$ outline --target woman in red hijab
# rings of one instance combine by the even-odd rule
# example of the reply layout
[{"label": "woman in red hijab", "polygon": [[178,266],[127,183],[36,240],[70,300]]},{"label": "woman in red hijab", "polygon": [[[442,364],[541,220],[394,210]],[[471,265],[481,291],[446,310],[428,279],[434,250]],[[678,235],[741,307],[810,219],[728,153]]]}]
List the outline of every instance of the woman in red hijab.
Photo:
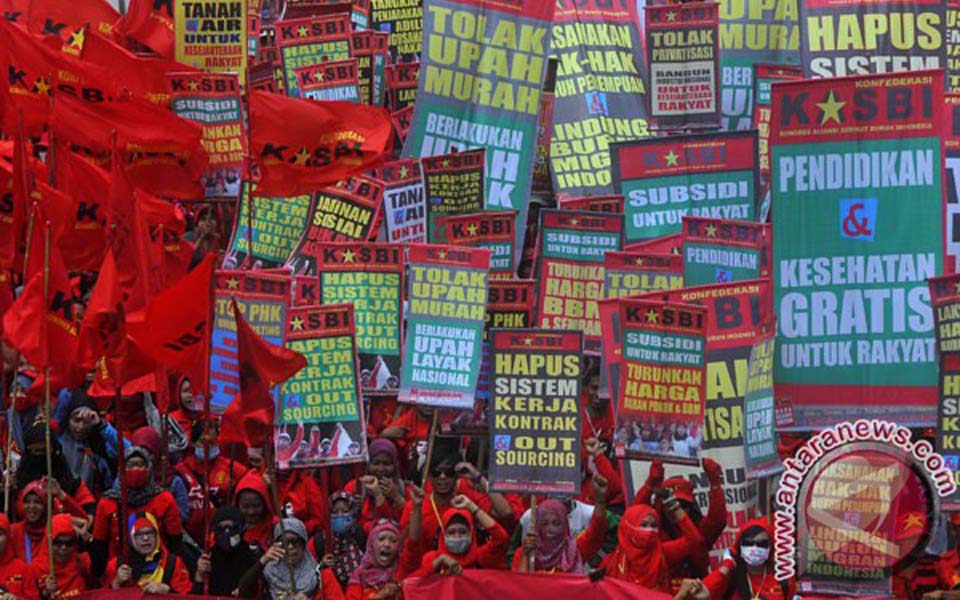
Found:
[{"label": "woman in red hijab", "polygon": [[38,556],[29,565],[24,587],[23,597],[29,600],[47,600],[54,597],[62,599],[78,595],[91,588],[90,581],[90,557],[85,553],[80,553],[78,548],[79,540],[73,526],[71,516],[66,514],[53,515],[51,529],[53,538],[54,574],[50,574],[49,562],[46,554]]},{"label": "woman in red hijab", "polygon": [[18,598],[23,597],[23,589],[27,571],[27,564],[21,559],[15,556],[11,535],[11,525],[6,515],[0,514],[0,586]]},{"label": "woman in red hijab", "polygon": [[671,496],[663,502],[664,511],[681,532],[681,537],[668,541],[661,541],[659,514],[651,505],[635,504],[625,511],[618,528],[618,544],[614,551],[606,556],[599,566],[606,570],[606,575],[652,589],[671,593],[669,566],[685,558],[699,544],[702,537],[676,499]]},{"label": "woman in red hijab", "polygon": [[[502,567],[509,539],[504,529],[490,516],[465,495],[456,495],[451,502],[451,507],[444,512],[442,520],[442,534],[438,542],[438,550],[429,552],[423,557],[420,568],[410,576],[424,576],[435,573],[456,574],[467,568],[480,568],[493,569]],[[476,523],[486,531],[489,539],[483,544],[478,544]]]},{"label": "woman in red hijab", "polygon": [[259,546],[261,553],[265,553],[272,545],[273,529],[276,519],[267,485],[262,476],[254,470],[250,470],[243,476],[237,486],[236,504],[244,518],[245,524],[243,535],[243,541],[251,546]]},{"label": "woman in red hijab", "polygon": [[346,600],[399,600],[402,596],[400,584],[405,575],[404,569],[400,564],[400,530],[394,521],[385,520],[373,525],[367,538],[366,549],[360,565],[351,575],[346,590]]},{"label": "woman in red hijab", "polygon": [[11,526],[10,535],[11,539],[9,543],[12,547],[14,554],[29,564],[35,556],[41,553],[45,555],[46,519],[45,487],[41,481],[37,480],[26,485],[20,492],[17,499],[17,515],[21,520]]},{"label": "woman in red hijab", "polygon": [[585,564],[600,550],[608,526],[606,508],[607,480],[601,476],[594,475],[594,495],[597,502],[586,530],[578,537],[571,536],[567,510],[563,502],[555,499],[547,499],[538,504],[536,510],[536,533],[528,532],[524,540],[523,547],[515,553],[512,567],[515,572],[541,572],[582,574],[586,572]]}]

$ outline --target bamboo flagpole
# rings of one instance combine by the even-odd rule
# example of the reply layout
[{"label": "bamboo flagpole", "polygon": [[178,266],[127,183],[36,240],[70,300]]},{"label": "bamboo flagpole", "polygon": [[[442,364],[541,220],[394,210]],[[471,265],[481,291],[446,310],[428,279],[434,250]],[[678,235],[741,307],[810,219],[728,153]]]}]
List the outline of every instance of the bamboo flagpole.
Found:
[{"label": "bamboo flagpole", "polygon": [[[44,367],[44,409],[46,418],[45,435],[45,451],[47,482],[45,487],[46,501],[46,521],[49,571],[51,576],[55,576],[52,529],[53,497],[52,480],[53,482],[51,426],[52,420],[50,371],[49,362],[49,348],[45,348],[46,363]],[[43,296],[45,304],[49,303],[50,271],[50,221],[44,221]],[[41,325],[41,343],[46,344],[47,315],[43,314]]]}]

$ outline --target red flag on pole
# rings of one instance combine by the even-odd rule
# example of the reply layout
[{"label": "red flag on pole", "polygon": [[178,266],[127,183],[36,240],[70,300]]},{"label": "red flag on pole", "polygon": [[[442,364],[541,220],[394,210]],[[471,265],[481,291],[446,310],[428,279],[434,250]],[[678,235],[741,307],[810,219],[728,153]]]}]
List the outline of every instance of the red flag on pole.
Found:
[{"label": "red flag on pole", "polygon": [[168,58],[174,58],[174,0],[132,0],[128,6],[126,15],[117,24],[116,28],[117,33],[131,38],[145,45],[158,54]]},{"label": "red flag on pole", "polygon": [[305,357],[298,352],[266,342],[256,333],[243,317],[235,300],[232,304],[237,330],[237,342],[240,384],[239,391],[222,416],[220,439],[222,445],[233,443],[242,444],[248,447],[261,447],[269,440],[274,420],[274,400],[270,393],[272,386],[287,380],[308,364]]},{"label": "red flag on pole", "polygon": [[22,24],[26,23],[31,31],[43,35],[53,35],[65,40],[78,28],[88,23],[105,35],[110,35],[114,25],[121,16],[106,0],[1,0],[0,5],[7,19]]},{"label": "red flag on pole", "polygon": [[324,102],[287,97],[263,91],[251,91],[249,95],[251,148],[259,164],[261,177],[256,188],[256,195],[286,197],[309,193],[375,167],[392,151],[393,131],[388,113],[379,107],[343,102]]},{"label": "red flag on pole", "polygon": [[208,386],[209,355],[211,324],[212,281],[214,253],[209,253],[205,259],[183,278],[151,299],[145,308],[129,315],[127,321],[127,333],[139,347],[143,354],[170,369],[179,371],[189,378],[193,389],[200,393],[206,393]]}]

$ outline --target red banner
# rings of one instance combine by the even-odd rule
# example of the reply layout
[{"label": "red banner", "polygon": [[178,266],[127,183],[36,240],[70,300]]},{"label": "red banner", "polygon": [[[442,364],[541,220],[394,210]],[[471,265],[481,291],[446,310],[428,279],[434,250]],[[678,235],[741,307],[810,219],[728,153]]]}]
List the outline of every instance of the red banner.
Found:
[{"label": "red banner", "polygon": [[671,596],[664,593],[646,589],[624,581],[609,577],[593,583],[587,576],[549,573],[521,574],[503,571],[479,570],[467,570],[457,576],[435,576],[424,578],[408,579],[403,587],[405,600],[486,600],[493,598],[512,600],[531,597],[531,590],[536,590],[536,596],[561,600],[573,599],[582,600],[668,600]]}]

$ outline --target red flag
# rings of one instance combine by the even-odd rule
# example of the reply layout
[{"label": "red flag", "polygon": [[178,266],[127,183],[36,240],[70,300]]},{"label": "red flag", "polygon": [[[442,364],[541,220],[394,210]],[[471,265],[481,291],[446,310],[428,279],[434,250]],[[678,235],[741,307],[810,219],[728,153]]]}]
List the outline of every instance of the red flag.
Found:
[{"label": "red flag", "polygon": [[112,132],[116,131],[116,142],[127,175],[145,190],[158,195],[191,199],[203,196],[203,190],[199,178],[207,164],[208,157],[201,143],[202,128],[198,124],[179,118],[169,110],[139,99],[95,104],[58,96],[51,113],[51,127],[60,139],[89,150],[94,154],[109,155],[113,145]]},{"label": "red flag", "polygon": [[[18,128],[14,138],[13,151],[13,163],[10,171],[2,170],[7,184],[4,188],[4,194],[0,199],[0,270],[14,269],[19,272],[22,263],[18,258],[24,228],[28,197],[32,174],[29,168],[28,158],[29,152],[22,128]],[[6,194],[6,189],[10,189],[10,195]]]},{"label": "red flag", "polygon": [[111,34],[114,25],[121,16],[106,0],[3,0],[0,5],[7,19],[21,24],[26,23],[32,31],[44,35],[53,35],[65,40],[79,28],[88,23],[105,35]]},{"label": "red flag", "polygon": [[383,108],[345,102],[324,102],[287,97],[263,91],[251,91],[249,95],[251,147],[259,165],[261,175],[255,194],[266,196],[294,196],[308,193],[373,168],[392,151],[393,131],[388,113]]},{"label": "red flag", "polygon": [[14,302],[13,291],[11,284],[10,276],[8,272],[0,270],[0,336],[3,332],[3,324],[2,320],[4,315]]},{"label": "red flag", "polygon": [[118,382],[123,381],[123,361],[126,350],[125,316],[119,278],[113,252],[108,250],[99,271],[97,281],[87,305],[79,335],[78,354],[78,362],[87,370],[93,369],[102,358],[111,378]]},{"label": "red flag", "polygon": [[232,304],[237,330],[237,344],[240,382],[239,391],[222,416],[219,444],[237,443],[250,447],[261,447],[269,440],[274,420],[274,400],[270,393],[272,386],[287,380],[308,364],[305,357],[298,352],[279,346],[272,345],[261,338],[244,319],[234,299]]},{"label": "red flag", "polygon": [[68,270],[96,271],[103,262],[105,251],[106,204],[103,191],[109,189],[110,181],[108,173],[91,162],[59,145],[54,152],[55,181],[62,190],[68,190],[71,198],[70,212],[74,215],[59,242]]},{"label": "red flag", "polygon": [[174,0],[131,0],[125,16],[117,24],[116,29],[117,33],[131,38],[145,45],[161,56],[173,59],[174,53]]},{"label": "red flag", "polygon": [[146,356],[173,370],[178,370],[190,379],[193,388],[199,393],[206,393],[208,386],[210,319],[210,309],[212,301],[212,280],[214,253],[211,253],[189,273],[174,285],[160,292],[141,310],[129,315],[127,321],[127,332]]},{"label": "red flag", "polygon": [[49,366],[54,376],[66,383],[73,379],[73,362],[76,355],[78,330],[75,312],[76,302],[73,296],[73,290],[56,246],[51,244],[48,294],[44,297],[44,274],[42,268],[31,276],[23,292],[3,317],[4,338],[26,358],[34,367],[41,368]]},{"label": "red flag", "polygon": [[107,243],[115,255],[125,307],[131,311],[142,308],[157,289],[153,287],[151,280],[155,274],[150,268],[150,262],[147,256],[147,246],[149,242],[149,233],[138,209],[137,195],[125,171],[118,167],[121,161],[115,145],[111,163],[110,182],[107,205]]}]

